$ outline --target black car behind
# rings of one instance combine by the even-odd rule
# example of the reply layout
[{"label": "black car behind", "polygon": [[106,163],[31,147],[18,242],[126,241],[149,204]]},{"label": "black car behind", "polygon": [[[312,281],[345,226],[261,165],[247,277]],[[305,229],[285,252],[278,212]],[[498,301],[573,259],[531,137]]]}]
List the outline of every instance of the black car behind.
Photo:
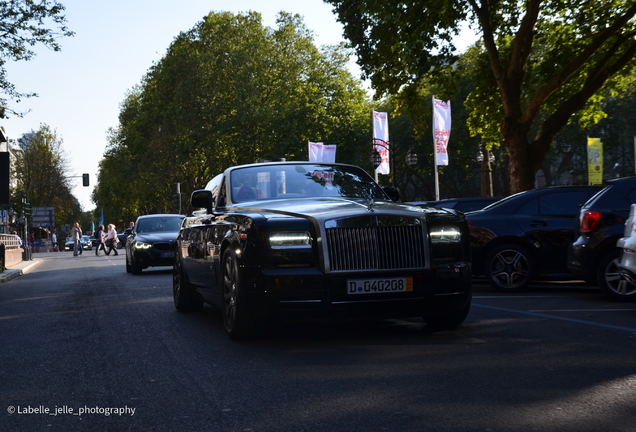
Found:
[{"label": "black car behind", "polygon": [[567,248],[574,238],[575,221],[581,205],[602,188],[591,186],[556,186],[518,193],[495,203],[480,211],[472,212],[466,214],[470,228],[474,273],[484,275],[490,284],[499,291],[508,292],[523,290],[539,275],[567,275]]},{"label": "black car behind", "polygon": [[616,247],[617,240],[623,236],[625,222],[629,216],[631,204],[636,203],[636,177],[609,180],[606,187],[583,205],[575,222],[575,240],[570,247],[568,253],[568,270],[592,283],[597,283],[604,292],[613,299],[620,301],[636,300],[635,295],[628,295],[620,281],[620,276],[616,262],[621,251]]},{"label": "black car behind", "polygon": [[141,274],[142,270],[149,267],[162,266],[173,266],[175,239],[181,226],[184,216],[172,214],[143,215],[138,218],[134,228],[126,240],[126,271],[135,275]]}]

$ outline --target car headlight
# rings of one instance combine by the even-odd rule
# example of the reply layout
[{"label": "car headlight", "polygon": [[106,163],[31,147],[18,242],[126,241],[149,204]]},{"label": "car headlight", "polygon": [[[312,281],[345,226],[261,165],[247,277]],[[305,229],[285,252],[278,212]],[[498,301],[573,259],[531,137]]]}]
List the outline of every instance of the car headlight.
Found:
[{"label": "car headlight", "polygon": [[439,226],[437,227],[432,227],[430,233],[431,242],[434,244],[440,244],[459,243],[461,240],[461,233],[459,228],[455,226]]},{"label": "car headlight", "polygon": [[269,238],[271,247],[296,247],[311,246],[311,237],[309,232],[271,232]]},{"label": "car headlight", "polygon": [[138,243],[135,243],[135,248],[138,249],[147,249],[152,247],[152,244],[140,242],[136,242]]}]

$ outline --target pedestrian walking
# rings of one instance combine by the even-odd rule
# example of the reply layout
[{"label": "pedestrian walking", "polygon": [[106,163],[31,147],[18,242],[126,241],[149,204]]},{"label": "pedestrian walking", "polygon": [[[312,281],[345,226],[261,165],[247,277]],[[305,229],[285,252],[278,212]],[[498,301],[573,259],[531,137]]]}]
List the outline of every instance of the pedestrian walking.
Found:
[{"label": "pedestrian walking", "polygon": [[52,238],[51,236],[52,241],[52,245],[54,249],[55,252],[59,252],[57,238],[55,229],[52,233]]},{"label": "pedestrian walking", "polygon": [[82,231],[80,227],[78,222],[75,222],[73,227],[71,231],[73,243],[74,243],[73,256],[77,256],[82,253],[81,250],[81,244],[80,240],[82,235]]},{"label": "pedestrian walking", "polygon": [[117,234],[115,230],[115,225],[109,223],[108,227],[108,231],[107,236],[106,245],[109,249],[104,254],[109,255],[111,251],[114,251],[114,255],[116,256],[118,255],[117,248]]},{"label": "pedestrian walking", "polygon": [[106,255],[106,251],[104,243],[104,226],[100,225],[96,234],[96,239],[97,245],[95,254],[97,256],[101,255],[99,253],[100,248]]}]

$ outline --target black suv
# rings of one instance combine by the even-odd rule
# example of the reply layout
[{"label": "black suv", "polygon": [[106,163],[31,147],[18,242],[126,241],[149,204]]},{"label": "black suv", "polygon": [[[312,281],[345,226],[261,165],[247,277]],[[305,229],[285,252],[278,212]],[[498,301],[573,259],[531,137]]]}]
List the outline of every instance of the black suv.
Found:
[{"label": "black suv", "polygon": [[607,186],[583,205],[576,223],[575,232],[575,240],[568,249],[568,270],[591,283],[597,283],[604,292],[613,299],[621,301],[636,300],[633,295],[629,295],[622,289],[616,261],[620,254],[620,250],[616,246],[618,239],[624,235],[624,224],[629,215],[631,204],[636,203],[636,177],[609,180]]},{"label": "black suv", "polygon": [[537,275],[547,275],[563,277],[572,277],[567,271],[567,247],[574,239],[575,220],[581,205],[599,191],[602,187],[586,186],[556,186],[523,192],[507,197],[479,211],[466,213],[470,229],[473,264],[473,274],[484,275],[490,284],[496,289],[503,292],[513,292],[525,289]]}]

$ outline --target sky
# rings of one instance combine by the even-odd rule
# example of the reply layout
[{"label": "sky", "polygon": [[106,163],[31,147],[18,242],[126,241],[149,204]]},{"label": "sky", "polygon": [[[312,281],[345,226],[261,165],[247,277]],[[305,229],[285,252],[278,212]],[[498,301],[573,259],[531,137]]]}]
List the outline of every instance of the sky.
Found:
[{"label": "sky", "polygon": [[[94,0],[57,0],[66,7],[67,27],[76,33],[74,37],[59,39],[62,51],[56,52],[37,45],[34,50],[38,54],[31,61],[7,62],[8,78],[22,94],[34,92],[40,97],[23,99],[21,103],[10,105],[16,111],[31,111],[23,117],[0,120],[0,124],[10,139],[18,139],[22,134],[39,129],[41,124],[48,124],[63,141],[63,146],[70,168],[69,175],[75,176],[72,193],[80,202],[84,211],[94,210],[95,206],[90,197],[97,179],[98,165],[106,148],[108,128],[117,128],[120,105],[129,89],[138,84],[152,64],[162,58],[173,39],[181,32],[189,30],[211,11],[229,11],[235,13],[254,11],[261,13],[264,26],[274,27],[277,13],[284,11],[302,15],[307,28],[313,31],[316,46],[337,44],[342,41],[342,27],[328,5],[321,0],[236,0],[232,2],[215,0],[182,0],[178,2],[164,0],[146,1],[134,0],[98,2]],[[463,42],[459,46],[466,46],[475,37],[464,31]],[[82,187],[82,173],[89,173],[90,187]],[[350,69],[359,78],[359,69],[352,58]]]}]

